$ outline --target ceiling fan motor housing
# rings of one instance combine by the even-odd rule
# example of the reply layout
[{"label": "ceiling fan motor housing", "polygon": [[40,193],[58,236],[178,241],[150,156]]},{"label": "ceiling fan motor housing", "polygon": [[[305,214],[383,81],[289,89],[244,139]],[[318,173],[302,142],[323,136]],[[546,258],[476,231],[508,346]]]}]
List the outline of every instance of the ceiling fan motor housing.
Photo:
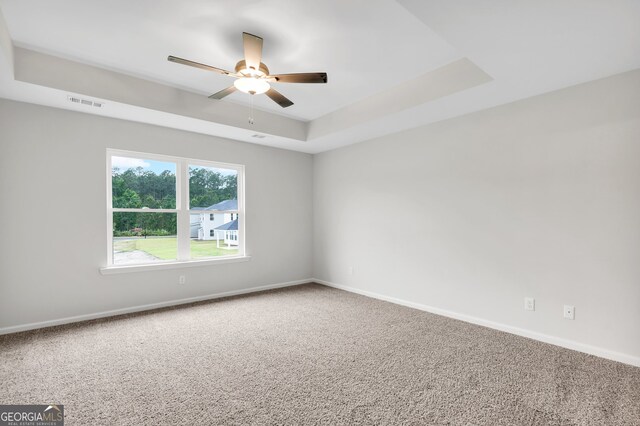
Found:
[{"label": "ceiling fan motor housing", "polygon": [[[240,73],[241,71],[249,69],[246,64],[246,60],[242,60],[237,63],[235,67],[235,71],[236,73]],[[262,74],[264,75],[260,75],[260,77],[269,75],[269,69],[264,63],[260,62],[260,65],[258,70],[252,70],[257,72]]]}]

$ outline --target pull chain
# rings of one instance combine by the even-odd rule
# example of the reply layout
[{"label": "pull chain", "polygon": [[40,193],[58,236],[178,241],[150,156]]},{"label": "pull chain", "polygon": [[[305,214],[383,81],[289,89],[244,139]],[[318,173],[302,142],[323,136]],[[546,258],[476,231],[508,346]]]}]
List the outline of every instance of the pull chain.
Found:
[{"label": "pull chain", "polygon": [[253,110],[253,96],[255,95],[250,95],[250,115],[248,121],[250,125],[253,125],[254,123]]}]

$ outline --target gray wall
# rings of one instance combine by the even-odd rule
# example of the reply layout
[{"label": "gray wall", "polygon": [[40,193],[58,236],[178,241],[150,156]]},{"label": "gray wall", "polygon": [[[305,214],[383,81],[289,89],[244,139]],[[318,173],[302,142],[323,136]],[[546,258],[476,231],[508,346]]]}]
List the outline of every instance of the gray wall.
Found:
[{"label": "gray wall", "polygon": [[[0,100],[0,328],[315,277],[327,281],[634,356],[640,355],[640,71],[635,71],[318,155],[309,155],[125,121]],[[106,261],[105,151],[107,147],[246,164],[247,246],[252,261],[205,267],[103,276],[97,271]],[[563,303],[576,305],[576,321],[563,320],[561,312]],[[536,297],[536,312],[523,311],[523,297]],[[187,285],[176,284],[181,274],[187,275]]]},{"label": "gray wall", "polygon": [[[148,125],[4,100],[0,100],[0,194],[2,198],[0,219],[0,328],[217,293],[310,278],[312,265],[312,159],[310,155]],[[181,269],[102,276],[98,269],[106,264],[106,147],[242,164],[246,166],[246,234],[247,253],[253,257],[249,262]],[[178,285],[178,275],[187,276],[187,285]]]},{"label": "gray wall", "polygon": [[[408,301],[634,356],[640,357],[640,71],[635,71],[314,156],[314,276],[322,280]],[[562,318],[563,304],[576,305],[576,318],[573,322]],[[536,297],[536,312],[523,310],[523,297]]]}]

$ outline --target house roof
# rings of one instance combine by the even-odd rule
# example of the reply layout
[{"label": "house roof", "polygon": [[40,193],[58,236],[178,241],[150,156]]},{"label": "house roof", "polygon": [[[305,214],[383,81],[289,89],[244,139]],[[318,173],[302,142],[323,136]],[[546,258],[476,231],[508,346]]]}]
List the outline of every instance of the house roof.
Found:
[{"label": "house roof", "polygon": [[204,210],[213,211],[220,211],[237,210],[238,206],[237,200],[225,200],[210,206],[204,209]]},{"label": "house roof", "polygon": [[224,224],[214,229],[219,230],[238,230],[238,220],[236,219],[232,221]]}]

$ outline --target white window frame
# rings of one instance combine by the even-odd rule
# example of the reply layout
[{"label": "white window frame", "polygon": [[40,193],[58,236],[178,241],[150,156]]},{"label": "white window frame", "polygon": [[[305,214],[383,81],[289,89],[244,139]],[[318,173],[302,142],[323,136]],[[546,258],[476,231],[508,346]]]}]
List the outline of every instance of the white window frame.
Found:
[{"label": "white window frame", "polygon": [[[107,189],[106,193],[107,209],[107,265],[101,269],[101,273],[113,273],[128,270],[141,270],[164,269],[168,267],[197,266],[218,263],[226,263],[248,259],[245,248],[244,165],[150,153],[113,149],[106,149],[106,155]],[[235,213],[239,215],[238,228],[238,253],[227,256],[215,256],[204,258],[190,259],[190,214],[202,214],[202,210],[190,210],[189,201],[189,166],[208,167],[232,170],[237,171],[237,196],[238,206],[237,210],[219,211],[215,213]],[[113,212],[171,213],[177,214],[177,260],[161,262],[119,265],[113,263]],[[176,165],[176,209],[126,208],[114,208],[112,193],[112,160],[113,156],[169,162]]]}]

